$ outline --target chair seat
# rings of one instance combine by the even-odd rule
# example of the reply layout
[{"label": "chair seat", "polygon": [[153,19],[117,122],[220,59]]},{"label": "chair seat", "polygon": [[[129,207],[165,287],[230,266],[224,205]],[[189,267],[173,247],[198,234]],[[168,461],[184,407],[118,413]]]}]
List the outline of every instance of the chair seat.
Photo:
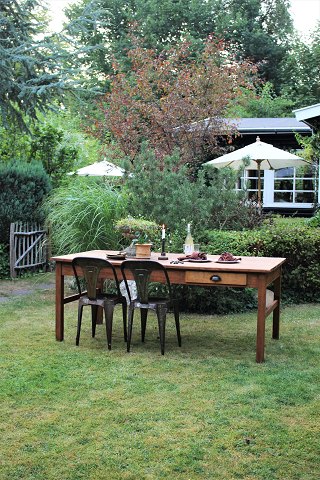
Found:
[{"label": "chair seat", "polygon": [[149,298],[149,302],[147,303],[140,302],[137,298],[131,302],[134,304],[135,308],[145,308],[154,309],[159,305],[165,305],[169,308],[174,301],[169,300],[166,298]]},{"label": "chair seat", "polygon": [[90,299],[86,294],[82,295],[79,301],[82,301],[83,304],[89,305],[93,305],[97,303],[98,301],[102,307],[104,302],[110,302],[119,303],[119,300],[125,302],[126,302],[126,300],[124,296],[120,297],[114,294],[97,293],[96,298],[94,299]]},{"label": "chair seat", "polygon": [[127,303],[125,297],[120,298],[114,295],[106,296],[103,294],[99,293],[95,299],[91,298],[90,298],[86,295],[82,295],[79,301],[82,305],[99,305],[97,306],[102,307],[105,306],[103,305],[108,303],[112,305],[115,305],[119,303]]}]

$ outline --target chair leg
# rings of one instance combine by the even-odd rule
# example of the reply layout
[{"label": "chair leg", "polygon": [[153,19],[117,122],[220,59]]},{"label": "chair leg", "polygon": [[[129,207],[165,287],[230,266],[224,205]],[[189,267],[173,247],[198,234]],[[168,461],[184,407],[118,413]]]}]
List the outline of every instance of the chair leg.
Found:
[{"label": "chair leg", "polygon": [[78,321],[77,328],[76,343],[77,347],[79,345],[80,335],[81,328],[82,318],[83,305],[80,305],[79,303],[78,310]]},{"label": "chair leg", "polygon": [[132,305],[129,306],[128,319],[128,324],[127,343],[127,352],[130,352],[131,339],[132,335],[132,329],[134,313],[134,306]]},{"label": "chair leg", "polygon": [[146,325],[147,321],[148,309],[142,308],[140,309],[141,323],[141,339],[143,343],[145,340]]},{"label": "chair leg", "polygon": [[180,326],[179,313],[179,309],[177,305],[174,305],[173,309],[174,313],[175,322],[177,335],[178,340],[178,344],[180,348],[181,346],[181,341]]},{"label": "chair leg", "polygon": [[105,315],[106,330],[107,338],[108,350],[111,350],[112,333],[113,313],[114,309],[114,305],[111,303],[105,303],[104,307]]},{"label": "chair leg", "polygon": [[96,329],[97,318],[98,310],[98,306],[96,305],[91,305],[91,309],[92,327],[92,335],[93,339],[95,337]]},{"label": "chair leg", "polygon": [[127,306],[126,299],[122,304],[123,323],[124,339],[125,342],[127,342]]},{"label": "chair leg", "polygon": [[158,305],[156,310],[158,321],[159,330],[160,342],[161,354],[164,355],[165,345],[165,329],[166,321],[167,307],[164,305]]}]

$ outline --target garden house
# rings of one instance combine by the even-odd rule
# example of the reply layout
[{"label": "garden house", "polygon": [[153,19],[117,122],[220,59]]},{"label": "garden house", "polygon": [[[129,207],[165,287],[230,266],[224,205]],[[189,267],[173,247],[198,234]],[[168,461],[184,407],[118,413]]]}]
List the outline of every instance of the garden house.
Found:
[{"label": "garden house", "polygon": [[[318,182],[316,173],[312,166],[293,167],[276,170],[265,170],[261,172],[263,209],[267,211],[275,211],[285,214],[296,212],[303,215],[307,215],[313,212],[315,203],[319,202]],[[264,142],[284,150],[299,149],[295,134],[303,136],[311,136],[313,131],[312,125],[297,117],[298,118],[244,118],[235,122],[240,135],[233,141],[237,149],[255,142],[257,135]],[[245,187],[248,193],[248,198],[256,199],[258,187],[258,170],[244,170],[243,175],[239,180],[238,188]]]}]

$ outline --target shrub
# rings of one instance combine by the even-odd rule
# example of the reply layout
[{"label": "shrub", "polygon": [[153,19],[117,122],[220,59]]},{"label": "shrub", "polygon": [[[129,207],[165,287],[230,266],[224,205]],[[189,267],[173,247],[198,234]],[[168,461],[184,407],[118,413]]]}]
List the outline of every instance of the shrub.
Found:
[{"label": "shrub", "polygon": [[127,214],[127,198],[121,191],[105,183],[98,182],[89,178],[75,178],[67,185],[62,186],[55,190],[45,203],[47,214],[47,221],[50,229],[53,246],[55,254],[62,254],[85,251],[95,249],[118,249],[121,238],[121,234],[115,230],[115,221]]},{"label": "shrub", "polygon": [[208,253],[219,254],[225,251],[229,251],[236,255],[249,255],[279,257],[285,257],[286,261],[283,267],[282,286],[283,299],[288,302],[305,302],[320,301],[320,229],[311,227],[305,222],[299,222],[295,224],[290,221],[286,222],[281,221],[270,225],[266,225],[258,230],[239,232],[226,232],[216,231],[206,232],[207,248]]},{"label": "shrub", "polygon": [[47,123],[37,125],[34,129],[34,134],[31,142],[30,159],[40,161],[51,179],[53,186],[56,187],[66,178],[66,174],[72,170],[79,157],[79,148],[75,143],[70,141],[62,128],[56,127],[48,123]]},{"label": "shrub", "polygon": [[198,172],[197,178],[189,179],[187,166],[179,166],[181,159],[177,150],[173,155],[167,156],[160,161],[156,157],[155,153],[144,144],[141,153],[135,160],[134,174],[128,178],[126,186],[130,194],[130,213],[134,216],[138,214],[153,220],[160,225],[165,223],[172,236],[181,237],[185,236],[187,224],[191,222],[193,231],[200,235],[208,228],[213,228],[241,230],[245,228],[251,228],[259,223],[260,219],[256,208],[248,207],[244,201],[244,192],[236,192],[234,189],[237,173],[230,171],[222,171],[209,167]]},{"label": "shrub", "polygon": [[5,278],[9,276],[10,274],[9,252],[9,250],[8,245],[0,244],[0,278]]},{"label": "shrub", "polygon": [[315,215],[308,219],[306,222],[309,226],[314,227],[320,227],[320,210],[318,209],[315,214]]},{"label": "shrub", "polygon": [[242,312],[257,307],[257,297],[255,291],[251,289],[224,287],[219,287],[215,288],[211,287],[183,286],[175,285],[174,288],[175,296],[179,301],[181,311],[195,312],[200,313],[223,314],[234,312]]},{"label": "shrub", "polygon": [[[234,231],[208,230],[196,239],[201,242],[201,250],[211,254],[220,254],[225,251],[229,251],[238,256],[244,255],[255,256],[283,257],[287,259],[283,266],[282,285],[282,300],[287,303],[292,303],[320,301],[320,229],[311,227],[305,219],[289,219],[277,218],[256,230]],[[223,313],[234,311],[242,311],[256,306],[256,291],[249,289],[215,288],[204,289],[196,287],[177,287],[176,291],[185,310],[202,312]],[[172,251],[180,251],[182,242],[174,235]]]},{"label": "shrub", "polygon": [[5,164],[0,164],[0,243],[9,243],[10,223],[18,221],[43,221],[44,217],[40,207],[45,197],[51,189],[50,179],[41,164],[37,162],[26,163],[22,162],[17,163],[12,162]]}]

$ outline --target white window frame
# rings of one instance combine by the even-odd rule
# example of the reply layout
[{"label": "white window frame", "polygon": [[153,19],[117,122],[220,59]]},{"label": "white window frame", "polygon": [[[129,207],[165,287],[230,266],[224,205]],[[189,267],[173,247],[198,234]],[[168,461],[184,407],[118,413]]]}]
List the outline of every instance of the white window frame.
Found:
[{"label": "white window frame", "polygon": [[[314,192],[316,190],[296,190],[296,181],[303,179],[309,180],[313,179],[315,187],[317,184],[316,177],[297,177],[295,167],[291,167],[293,171],[292,177],[275,177],[275,170],[265,170],[261,172],[261,192],[263,207],[267,208],[304,209],[311,209],[315,206],[313,202],[309,203],[292,201],[292,202],[274,201],[275,192],[280,191],[280,190],[274,190],[275,180],[293,180],[293,189],[288,191],[293,192],[293,198],[296,198],[296,194],[305,192],[306,193]],[[248,180],[253,179],[257,179],[258,172],[254,170],[254,177],[252,174],[253,170],[250,170],[250,177],[248,176],[249,172],[248,170],[244,170],[243,174],[240,179],[240,185],[243,185],[247,192],[257,192],[257,189],[246,189],[246,185],[248,184]],[[316,197],[318,203],[320,203],[320,192],[319,189]],[[320,177],[319,175],[318,185],[320,185]],[[235,189],[240,190],[239,185]],[[287,190],[281,190],[283,193]]]}]

